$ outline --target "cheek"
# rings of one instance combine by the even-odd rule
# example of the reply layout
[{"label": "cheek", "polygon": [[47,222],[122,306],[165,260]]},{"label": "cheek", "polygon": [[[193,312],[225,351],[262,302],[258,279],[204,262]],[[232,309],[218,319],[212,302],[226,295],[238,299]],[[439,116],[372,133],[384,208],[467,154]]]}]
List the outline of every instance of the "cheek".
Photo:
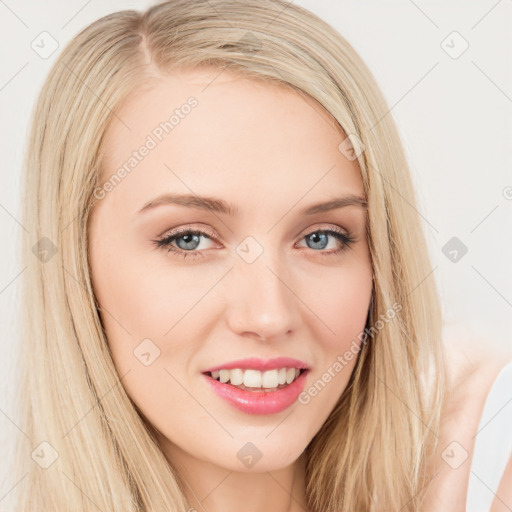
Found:
[{"label": "cheek", "polygon": [[[324,349],[329,353],[343,349],[348,344],[364,329],[368,313],[372,291],[372,279],[371,263],[341,267],[333,271],[323,271],[316,280],[312,279],[308,281],[308,288],[302,288],[302,296],[316,318],[316,332],[325,334],[314,338],[324,345]],[[311,283],[318,283],[315,287],[311,289]]]},{"label": "cheek", "polygon": [[152,337],[161,339],[187,312],[201,297],[207,289],[208,281],[202,280],[200,287],[196,278],[191,279],[191,273],[173,267],[165,261],[155,263],[132,249],[125,251],[116,251],[112,247],[105,250],[98,250],[92,255],[91,262],[94,291],[102,312],[102,319],[110,340],[115,345],[119,340],[129,337],[133,343],[139,338]]},{"label": "cheek", "polygon": [[308,380],[305,388],[299,397],[298,402],[312,419],[307,425],[308,436],[312,438],[320,428],[335,406],[346,387],[357,362],[361,343],[361,335],[365,327],[372,291],[372,278],[371,265],[368,260],[368,264],[340,267],[337,272],[331,273],[331,279],[324,278],[318,281],[322,286],[316,289],[316,293],[309,293],[307,303],[312,305],[311,309],[315,314],[310,324],[315,326],[311,330],[315,351],[317,355],[315,368]]},{"label": "cheek", "polygon": [[[143,265],[137,255],[126,255],[122,258],[114,257],[101,258],[99,252],[93,266],[93,281],[95,293],[101,309],[101,316],[115,366],[127,393],[142,414],[155,427],[166,425],[172,429],[176,428],[182,416],[186,414],[186,404],[190,406],[188,393],[179,383],[184,383],[187,364],[199,347],[194,344],[194,339],[200,339],[191,332],[192,328],[197,334],[199,326],[193,307],[209,287],[207,280],[200,287],[191,285],[190,273],[162,266]],[[198,417],[200,411],[194,411]]]}]

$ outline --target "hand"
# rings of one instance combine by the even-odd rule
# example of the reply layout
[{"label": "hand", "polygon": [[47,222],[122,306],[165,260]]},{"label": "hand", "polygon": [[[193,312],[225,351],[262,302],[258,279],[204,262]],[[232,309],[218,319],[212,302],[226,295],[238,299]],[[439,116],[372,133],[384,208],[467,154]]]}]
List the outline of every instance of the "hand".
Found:
[{"label": "hand", "polygon": [[[429,462],[431,480],[420,512],[466,512],[466,503],[475,437],[480,421],[487,396],[497,376],[503,367],[512,360],[512,354],[504,349],[503,345],[471,334],[461,328],[448,327],[442,332],[446,359],[447,389],[441,419],[438,447],[435,454]],[[498,507],[493,512],[502,512]]]}]

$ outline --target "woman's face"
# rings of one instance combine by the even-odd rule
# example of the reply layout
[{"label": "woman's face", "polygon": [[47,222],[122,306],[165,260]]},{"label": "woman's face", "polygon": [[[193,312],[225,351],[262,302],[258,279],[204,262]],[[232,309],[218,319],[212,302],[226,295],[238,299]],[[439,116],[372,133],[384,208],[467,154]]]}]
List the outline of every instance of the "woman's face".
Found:
[{"label": "woman's face", "polygon": [[[345,388],[357,359],[343,357],[347,351],[354,353],[366,321],[372,289],[371,260],[365,234],[365,208],[349,201],[330,209],[317,206],[348,197],[365,198],[357,163],[338,148],[346,137],[335,127],[333,119],[316,103],[286,88],[241,78],[224,71],[182,71],[131,97],[117,114],[106,135],[106,154],[102,169],[102,187],[95,190],[98,201],[89,220],[89,245],[93,284],[114,363],[130,398],[157,432],[165,453],[171,459],[192,458],[234,471],[272,471],[295,462],[327,418]],[[278,384],[295,376],[294,368],[304,370],[292,384]]]}]

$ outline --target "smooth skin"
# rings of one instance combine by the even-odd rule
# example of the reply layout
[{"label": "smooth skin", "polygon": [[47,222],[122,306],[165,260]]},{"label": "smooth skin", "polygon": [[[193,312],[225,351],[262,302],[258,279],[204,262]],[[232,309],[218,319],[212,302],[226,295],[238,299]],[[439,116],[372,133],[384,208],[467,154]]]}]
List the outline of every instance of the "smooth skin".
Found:
[{"label": "smooth skin", "polygon": [[[353,205],[308,216],[298,212],[305,207],[349,194],[365,198],[358,166],[338,149],[345,137],[322,106],[292,90],[205,68],[199,70],[183,70],[158,81],[151,89],[136,92],[116,114],[123,122],[114,121],[107,132],[101,183],[105,182],[146,142],[149,135],[192,95],[198,104],[144,156],[124,179],[105,194],[94,207],[89,223],[89,254],[94,288],[115,366],[126,390],[147,423],[155,430],[164,454],[186,483],[186,496],[192,511],[306,512],[304,449],[321,427],[344,390],[356,361],[354,357],[307,406],[297,402],[281,413],[254,416],[236,410],[213,393],[201,372],[208,367],[241,358],[291,356],[311,365],[305,388],[310,387],[351,345],[364,328],[371,296],[372,272],[363,208]],[[449,364],[452,374],[440,447],[447,445],[460,431],[460,419],[477,425],[488,389],[502,362],[495,359],[484,365],[480,357],[465,365],[450,351]],[[432,483],[432,490],[422,512],[465,510],[468,473],[439,474]],[[234,204],[239,213],[231,215],[168,203],[139,212],[149,202],[167,192],[212,197]],[[183,233],[170,244],[186,258],[155,243],[178,229],[207,231],[208,236]],[[236,455],[250,441],[261,454],[261,459],[250,469]],[[347,246],[330,234],[322,237],[321,230],[335,229],[354,238]],[[250,264],[241,256],[240,247],[263,252]],[[151,353],[151,364],[144,364],[141,353]]]},{"label": "smooth skin", "polygon": [[[444,328],[444,344],[447,361],[448,377],[446,401],[442,413],[442,419],[437,451],[430,462],[430,484],[427,488],[427,495],[420,512],[465,512],[471,467],[478,429],[486,401],[492,386],[502,369],[512,361],[512,351],[509,343],[506,347],[502,340],[492,340],[478,336],[459,326],[455,325]],[[503,512],[512,510],[512,453],[492,502],[490,512]],[[442,457],[443,451],[455,440],[467,453],[467,459],[458,466],[458,460],[451,468]]]},{"label": "smooth skin", "polygon": [[[345,388],[355,364],[355,357],[306,405],[296,402],[283,412],[258,416],[238,411],[214,393],[201,373],[210,366],[248,357],[270,358],[284,356],[300,359],[311,367],[305,386],[310,387],[355,342],[364,328],[371,299],[372,273],[369,249],[365,235],[366,210],[357,204],[306,216],[301,209],[350,194],[365,199],[358,165],[337,148],[345,138],[328,113],[316,103],[288,89],[213,70],[181,72],[132,97],[117,114],[123,122],[114,122],[106,134],[106,157],[102,171],[102,184],[119,168],[156,128],[193,95],[199,102],[118,185],[97,203],[90,220],[90,259],[94,287],[114,362],[128,394],[157,433],[164,453],[188,485],[188,503],[198,511],[295,512],[306,510],[304,450],[331,412]],[[138,212],[147,202],[169,192],[219,198],[236,206],[239,214],[232,215],[169,204]],[[195,242],[190,236],[173,241],[174,248],[189,252],[185,258],[154,243],[179,228],[209,230],[211,239],[201,236]],[[134,356],[134,349],[148,337],[162,353],[147,367]],[[236,454],[250,442],[261,454],[261,459],[249,469]],[[332,229],[351,236],[355,242],[346,245],[332,235],[324,236],[318,231]],[[250,264],[241,255],[248,236],[251,255],[260,248],[263,252]]]}]

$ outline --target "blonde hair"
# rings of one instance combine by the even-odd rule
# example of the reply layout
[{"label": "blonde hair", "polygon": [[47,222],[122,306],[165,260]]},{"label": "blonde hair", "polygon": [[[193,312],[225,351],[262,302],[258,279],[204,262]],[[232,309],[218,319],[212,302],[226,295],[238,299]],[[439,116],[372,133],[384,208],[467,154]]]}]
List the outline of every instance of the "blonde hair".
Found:
[{"label": "blonde hair", "polygon": [[[118,511],[187,510],[183,484],[124,390],[121,376],[116,373],[97,309],[88,262],[88,218],[94,203],[93,191],[99,184],[105,131],[111,122],[121,122],[115,113],[131,93],[180,67],[218,66],[254,79],[285,85],[318,101],[331,114],[345,134],[357,135],[364,150],[357,158],[368,203],[367,231],[375,284],[366,326],[372,328],[395,302],[402,310],[363,344],[346,390],[323,426],[307,447],[307,504],[312,512],[416,511],[427,479],[427,460],[435,449],[445,382],[441,334],[441,313],[434,279],[424,279],[431,271],[426,243],[418,217],[411,210],[416,203],[408,166],[394,121],[370,71],[348,42],[329,25],[305,9],[283,0],[174,0],[154,5],[143,13],[131,10],[113,13],[92,23],[72,39],[55,62],[44,84],[34,111],[24,171],[23,223],[29,232],[23,241],[24,282],[23,295],[22,370],[19,387],[19,426],[28,436],[20,436],[16,472],[25,476],[17,487],[20,510],[114,510]],[[51,450],[46,442],[59,454],[54,463],[44,469],[29,456],[37,446],[51,456]]]}]

